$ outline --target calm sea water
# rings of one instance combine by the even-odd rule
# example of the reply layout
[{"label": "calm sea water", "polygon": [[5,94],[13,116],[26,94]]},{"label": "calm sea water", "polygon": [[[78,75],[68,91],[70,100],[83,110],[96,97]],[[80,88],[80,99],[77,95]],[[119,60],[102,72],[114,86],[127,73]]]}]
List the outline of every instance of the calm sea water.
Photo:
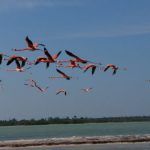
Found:
[{"label": "calm sea water", "polygon": [[32,139],[51,138],[63,137],[80,136],[95,136],[114,135],[136,135],[150,134],[150,122],[131,122],[129,123],[100,123],[80,124],[71,124],[51,125],[44,125],[24,126],[14,126],[0,127],[0,140],[8,140],[27,139]]},{"label": "calm sea water", "polygon": [[[141,135],[150,134],[150,122],[131,122],[127,123],[100,123],[80,124],[71,124],[51,125],[41,125],[35,126],[37,125],[31,126],[14,126],[0,127],[0,141],[7,140],[31,139],[54,138],[66,137],[79,136],[95,136],[116,135]],[[93,145],[69,146],[63,147],[65,146],[59,147],[61,146],[55,147],[38,147],[30,148],[32,147],[26,148],[14,148],[17,150],[69,150],[103,150],[101,149],[108,150],[108,149],[115,150],[126,150],[124,149],[131,150],[150,150],[150,143],[140,143],[136,144],[111,144]]]}]

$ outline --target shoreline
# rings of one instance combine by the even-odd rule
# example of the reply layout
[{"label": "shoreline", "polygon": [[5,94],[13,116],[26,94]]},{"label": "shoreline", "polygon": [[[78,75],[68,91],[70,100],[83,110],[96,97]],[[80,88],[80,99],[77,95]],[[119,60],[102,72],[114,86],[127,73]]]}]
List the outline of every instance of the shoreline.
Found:
[{"label": "shoreline", "polygon": [[115,144],[132,143],[141,143],[150,142],[150,135],[119,135],[115,136],[100,136],[82,137],[73,137],[59,138],[55,138],[37,139],[28,139],[16,140],[0,141],[0,148],[7,148],[24,147],[31,147],[48,146],[66,146],[77,145],[81,145],[104,144],[110,144],[117,143]]}]

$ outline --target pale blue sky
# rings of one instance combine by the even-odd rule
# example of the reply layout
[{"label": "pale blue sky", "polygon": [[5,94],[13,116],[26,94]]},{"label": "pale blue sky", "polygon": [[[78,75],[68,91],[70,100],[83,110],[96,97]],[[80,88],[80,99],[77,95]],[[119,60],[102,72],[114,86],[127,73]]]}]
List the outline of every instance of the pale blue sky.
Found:
[{"label": "pale blue sky", "polygon": [[[41,52],[14,52],[10,50],[13,48],[22,48],[26,46],[25,39],[27,35],[34,41],[44,43],[49,51],[52,55],[61,50],[68,49],[77,55],[89,60],[105,64],[112,63],[122,68],[127,67],[127,71],[119,70],[115,76],[112,76],[111,70],[104,72],[97,70],[93,77],[89,71],[85,73],[77,69],[60,69],[72,76],[79,77],[79,80],[73,79],[69,81],[59,79],[57,80],[52,80],[47,77],[57,75],[54,63],[46,71],[44,63],[33,67],[25,73],[11,72],[3,71],[6,69],[15,67],[14,65],[6,66],[6,61],[1,64],[1,73],[0,77],[3,82],[4,90],[0,91],[0,119],[18,118],[16,119],[31,118],[54,117],[58,116],[61,117],[72,116],[95,117],[120,116],[150,115],[150,84],[146,83],[146,80],[150,79],[149,61],[150,51],[150,0],[0,0],[0,18],[1,22],[0,29],[0,52],[9,55],[15,54],[27,57],[32,61],[37,57],[44,54]],[[41,93],[32,88],[24,87],[24,79],[32,78],[36,80],[41,87],[49,86],[47,93]],[[55,95],[55,91],[60,88],[64,88],[69,92],[69,96],[59,95]],[[92,93],[83,93],[80,89],[85,87],[93,87]],[[70,58],[63,51],[59,58],[61,60]]]}]

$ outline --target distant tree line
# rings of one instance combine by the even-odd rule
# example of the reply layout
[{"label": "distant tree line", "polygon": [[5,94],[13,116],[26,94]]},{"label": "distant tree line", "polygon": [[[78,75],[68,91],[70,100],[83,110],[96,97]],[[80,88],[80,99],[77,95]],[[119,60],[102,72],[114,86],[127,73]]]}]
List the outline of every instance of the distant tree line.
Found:
[{"label": "distant tree line", "polygon": [[18,120],[14,118],[9,120],[0,120],[0,126],[7,126],[24,125],[39,125],[56,124],[73,124],[90,123],[98,123],[115,122],[137,122],[150,121],[150,116],[139,116],[123,117],[110,117],[96,118],[80,117],[75,116],[71,118],[70,117],[62,118],[57,117],[53,117],[38,119],[31,119],[27,120],[27,119]]}]

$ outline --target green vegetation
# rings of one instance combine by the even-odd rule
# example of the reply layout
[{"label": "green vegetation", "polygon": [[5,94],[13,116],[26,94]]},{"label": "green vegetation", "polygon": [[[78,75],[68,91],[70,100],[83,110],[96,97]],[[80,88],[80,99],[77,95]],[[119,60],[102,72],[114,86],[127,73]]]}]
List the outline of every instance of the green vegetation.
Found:
[{"label": "green vegetation", "polygon": [[73,118],[69,118],[69,117],[64,118],[54,117],[56,118],[50,117],[46,119],[37,119],[39,120],[33,119],[27,120],[25,119],[21,120],[17,120],[14,118],[15,119],[5,120],[0,120],[0,126],[6,126],[23,125],[39,125],[56,124],[70,124],[87,123],[98,123],[115,122],[137,122],[150,121],[150,116],[140,116],[124,117],[109,117],[97,118],[93,118],[81,117],[79,118],[75,116]]}]

